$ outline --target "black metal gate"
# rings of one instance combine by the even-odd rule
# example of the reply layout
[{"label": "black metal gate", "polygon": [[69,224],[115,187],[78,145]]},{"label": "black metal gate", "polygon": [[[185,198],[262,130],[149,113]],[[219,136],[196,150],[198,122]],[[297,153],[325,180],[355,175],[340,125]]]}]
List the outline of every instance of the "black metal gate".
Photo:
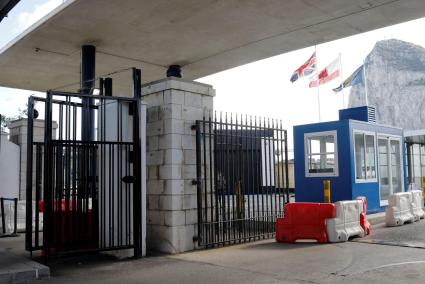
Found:
[{"label": "black metal gate", "polygon": [[[99,95],[95,96],[61,92],[48,92],[46,98],[30,97],[28,105],[28,125],[26,239],[26,249],[30,251],[41,250],[47,255],[84,251],[98,251],[128,249],[134,249],[134,257],[142,256],[141,229],[141,166],[139,123],[139,112],[140,104],[138,98],[116,97]],[[44,113],[44,120],[33,119],[36,112]],[[36,102],[38,111],[33,109]],[[44,127],[44,133],[39,132]]]},{"label": "black metal gate", "polygon": [[198,242],[200,246],[211,247],[274,237],[276,217],[282,216],[284,204],[289,201],[287,131],[282,128],[282,122],[269,119],[243,116],[220,114],[196,122],[197,187],[198,205]]}]

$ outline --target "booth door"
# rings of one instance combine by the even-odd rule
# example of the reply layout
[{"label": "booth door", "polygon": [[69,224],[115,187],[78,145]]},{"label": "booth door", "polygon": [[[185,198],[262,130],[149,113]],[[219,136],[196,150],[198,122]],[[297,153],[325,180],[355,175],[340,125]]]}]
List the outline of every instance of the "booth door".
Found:
[{"label": "booth door", "polygon": [[394,193],[403,191],[402,174],[403,167],[402,169],[401,142],[401,138],[378,136],[378,152],[380,175],[380,193],[381,205],[388,205],[388,196]]}]

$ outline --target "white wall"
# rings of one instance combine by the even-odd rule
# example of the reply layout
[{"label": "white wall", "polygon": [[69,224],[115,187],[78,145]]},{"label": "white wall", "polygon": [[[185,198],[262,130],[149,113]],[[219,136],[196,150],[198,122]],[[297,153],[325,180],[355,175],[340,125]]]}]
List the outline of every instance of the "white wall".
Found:
[{"label": "white wall", "polygon": [[7,137],[7,133],[1,133],[0,156],[0,196],[8,198],[18,198],[19,190],[19,177],[20,155],[20,147],[17,145],[9,141]]}]

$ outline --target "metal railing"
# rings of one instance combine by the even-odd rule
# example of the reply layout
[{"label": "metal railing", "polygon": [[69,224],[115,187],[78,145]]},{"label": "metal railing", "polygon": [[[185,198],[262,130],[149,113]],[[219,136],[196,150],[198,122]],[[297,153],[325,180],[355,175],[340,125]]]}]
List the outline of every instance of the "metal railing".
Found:
[{"label": "metal railing", "polygon": [[[31,230],[26,229],[26,249],[30,251],[43,250],[46,255],[85,251],[106,251],[132,248],[136,257],[141,255],[141,185],[139,117],[140,101],[138,97],[131,98],[127,97],[95,96],[61,92],[48,92],[46,98],[30,97],[29,104],[27,169],[26,222],[27,229],[36,226]],[[44,106],[45,118],[43,122],[44,134],[42,141],[35,141],[33,112],[35,101]],[[43,228],[39,228],[39,220],[43,220]],[[35,221],[32,225],[33,215],[35,213]]]},{"label": "metal railing", "polygon": [[274,236],[276,218],[283,215],[283,205],[289,201],[288,159],[287,132],[282,127],[282,122],[271,119],[223,114],[222,113],[197,121],[194,127],[196,134],[197,179],[193,182],[197,184],[198,216],[198,242],[200,246],[210,247],[255,240]]}]

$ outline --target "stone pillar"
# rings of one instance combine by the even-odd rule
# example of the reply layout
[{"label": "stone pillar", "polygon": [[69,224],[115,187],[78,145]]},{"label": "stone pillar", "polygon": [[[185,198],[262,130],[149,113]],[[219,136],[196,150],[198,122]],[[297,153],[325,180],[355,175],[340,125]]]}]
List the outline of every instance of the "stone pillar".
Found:
[{"label": "stone pillar", "polygon": [[167,253],[177,253],[195,249],[197,244],[194,239],[197,235],[197,195],[196,186],[191,183],[196,177],[196,143],[195,132],[191,127],[205,115],[213,110],[213,99],[216,91],[209,85],[176,78],[168,78],[147,84],[142,87],[142,97],[147,106],[147,159],[148,179],[147,183],[148,211],[147,245],[149,250],[155,250]]},{"label": "stone pillar", "polygon": [[[8,127],[10,132],[9,135],[9,140],[14,143],[20,146],[20,166],[19,189],[19,200],[26,200],[26,181],[27,141],[27,118],[23,118],[11,122]],[[44,142],[44,120],[39,120],[35,119],[33,125],[33,142]],[[53,137],[56,137],[57,122],[52,122],[53,130],[52,128]],[[35,175],[35,169],[33,166],[34,173]],[[33,159],[35,161],[35,155]]]}]

